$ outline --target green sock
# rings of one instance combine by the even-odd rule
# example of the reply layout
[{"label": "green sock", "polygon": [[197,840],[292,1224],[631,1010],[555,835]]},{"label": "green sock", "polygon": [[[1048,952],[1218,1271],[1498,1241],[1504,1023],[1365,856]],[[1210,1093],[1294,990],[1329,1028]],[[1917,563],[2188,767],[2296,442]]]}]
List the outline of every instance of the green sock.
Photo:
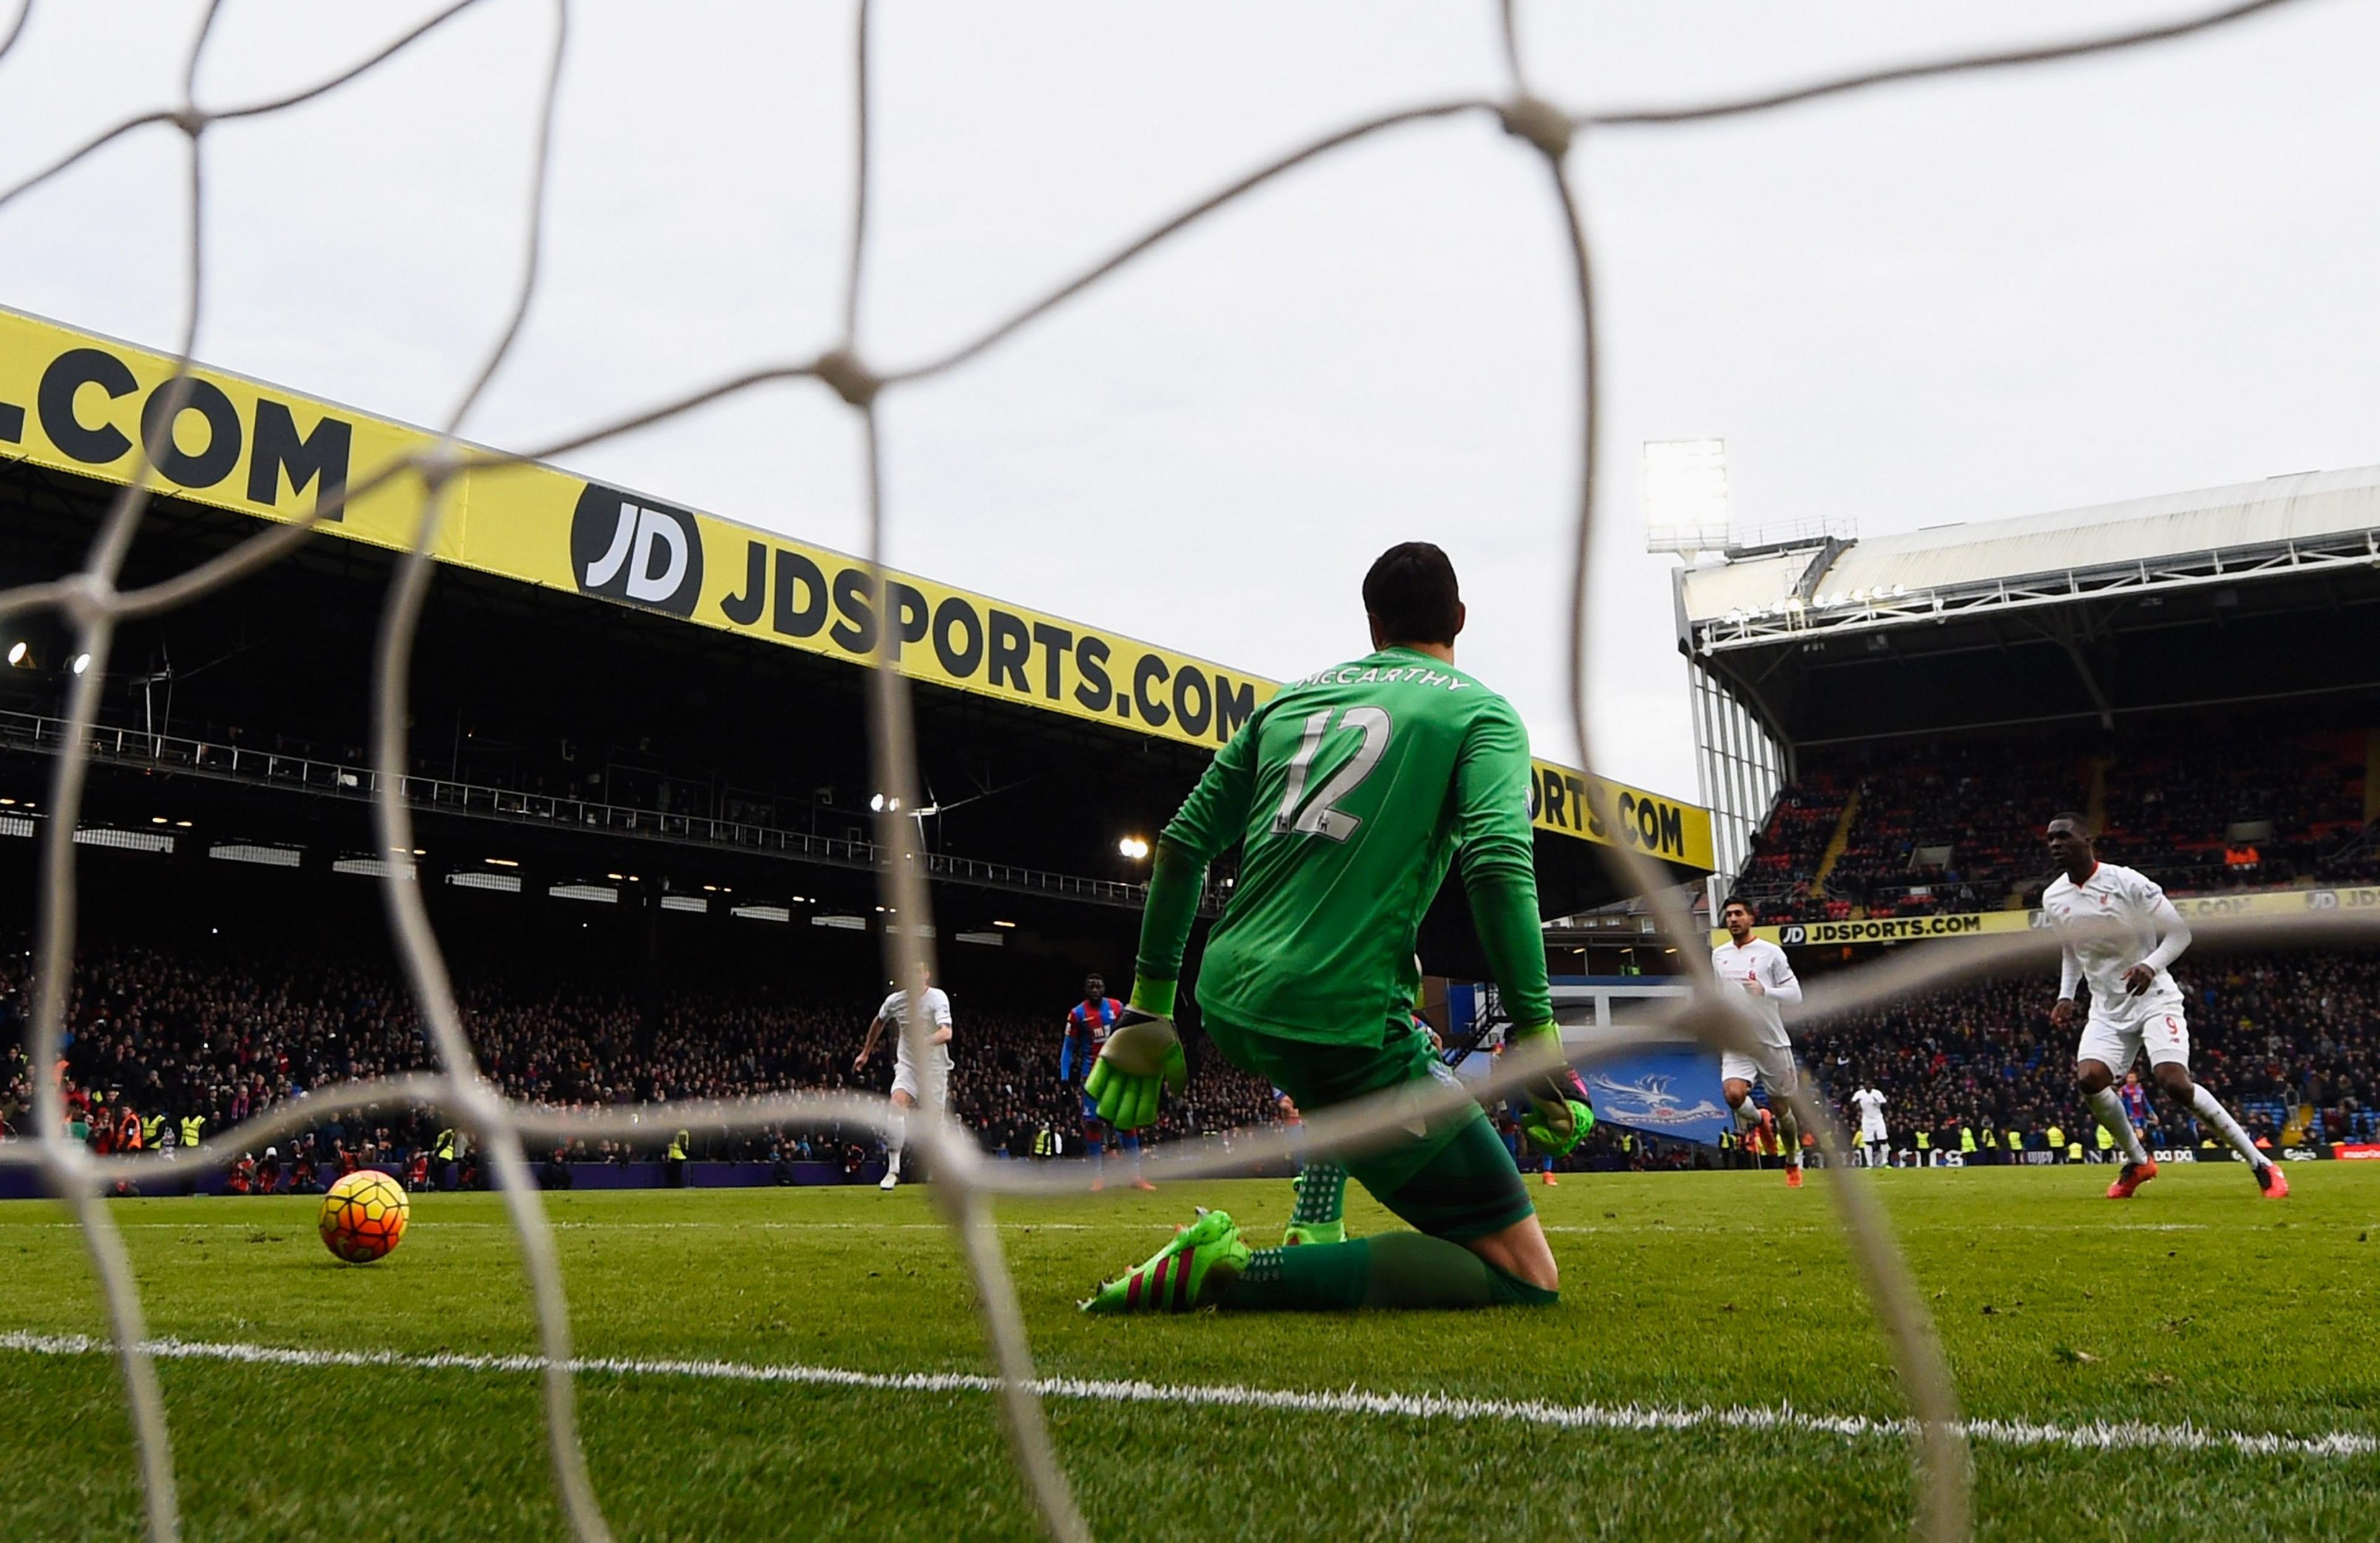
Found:
[{"label": "green sock", "polygon": [[1494,1268],[1460,1245],[1415,1233],[1395,1232],[1342,1244],[1257,1250],[1221,1304],[1229,1310],[1302,1311],[1473,1308],[1509,1305],[1545,1306],[1557,1302],[1558,1294],[1531,1286]]},{"label": "green sock", "polygon": [[1296,1201],[1291,1221],[1293,1225],[1325,1225],[1343,1220],[1343,1197],[1348,1175],[1345,1167],[1337,1161],[1324,1160],[1305,1163],[1293,1182]]}]

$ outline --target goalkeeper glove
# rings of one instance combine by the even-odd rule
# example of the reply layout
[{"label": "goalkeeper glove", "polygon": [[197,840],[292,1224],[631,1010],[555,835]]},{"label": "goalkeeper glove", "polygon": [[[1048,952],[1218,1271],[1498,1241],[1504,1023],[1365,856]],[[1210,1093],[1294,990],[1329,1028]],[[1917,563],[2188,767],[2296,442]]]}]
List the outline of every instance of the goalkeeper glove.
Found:
[{"label": "goalkeeper glove", "polygon": [[[1573,1068],[1560,1063],[1541,1077],[1523,1086],[1530,1113],[1521,1121],[1522,1132],[1534,1146],[1557,1157],[1570,1153],[1592,1128],[1595,1119],[1586,1089]],[[1558,1027],[1550,1022],[1512,1033],[1511,1046],[1524,1055],[1558,1061],[1560,1054]]]},{"label": "goalkeeper glove", "polygon": [[[1161,1091],[1169,1087],[1178,1093],[1186,1084],[1186,1058],[1171,1015],[1171,991],[1164,992],[1165,1002],[1153,1001],[1160,993],[1135,989],[1134,1002],[1119,1016],[1083,1085],[1102,1117],[1119,1131],[1138,1129],[1156,1122]],[[1152,1012],[1140,1004],[1145,1001],[1164,1010]]]}]

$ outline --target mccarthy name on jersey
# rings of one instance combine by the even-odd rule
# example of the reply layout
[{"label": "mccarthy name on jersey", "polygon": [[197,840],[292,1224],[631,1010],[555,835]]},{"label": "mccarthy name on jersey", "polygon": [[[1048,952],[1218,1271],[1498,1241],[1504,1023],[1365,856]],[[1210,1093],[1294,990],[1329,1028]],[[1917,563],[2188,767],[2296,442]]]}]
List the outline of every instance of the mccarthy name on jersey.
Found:
[{"label": "mccarthy name on jersey", "polygon": [[1366,665],[1347,664],[1317,672],[1292,683],[1292,686],[1329,684],[1339,685],[1410,682],[1453,691],[1470,688],[1475,684],[1457,675],[1420,666],[1395,666],[1384,668]]}]

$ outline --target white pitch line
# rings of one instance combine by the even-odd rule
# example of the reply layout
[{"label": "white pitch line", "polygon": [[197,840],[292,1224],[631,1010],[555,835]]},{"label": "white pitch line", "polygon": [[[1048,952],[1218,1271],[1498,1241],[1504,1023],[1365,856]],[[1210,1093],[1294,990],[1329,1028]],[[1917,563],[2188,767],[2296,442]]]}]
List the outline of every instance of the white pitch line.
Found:
[{"label": "white pitch line", "polygon": [[[936,1221],[902,1222],[891,1221],[726,1220],[640,1221],[549,1219],[549,1226],[555,1231],[701,1230],[710,1231],[912,1231],[950,1233],[950,1223]],[[289,1229],[294,1236],[303,1233],[307,1223],[300,1220],[261,1218],[247,1221],[144,1221],[117,1223],[118,1229],[185,1231],[226,1230],[255,1232],[276,1226]],[[1172,1232],[1178,1224],[1167,1221],[1088,1223],[1074,1222],[1009,1221],[997,1223],[1002,1231],[1145,1231],[1160,1227]],[[441,1229],[515,1230],[509,1221],[441,1219],[424,1223]],[[55,1230],[79,1230],[81,1224],[71,1220],[22,1223],[0,1222],[0,1227],[29,1226]]]},{"label": "white pitch line", "polygon": [[[555,1231],[694,1230],[698,1231],[905,1231],[949,1233],[949,1223],[938,1221],[747,1220],[740,1219],[658,1221],[553,1219],[548,1223]],[[1662,1233],[1740,1233],[1755,1229],[1765,1235],[1839,1235],[1839,1229],[1824,1222],[1650,1221],[1543,1224],[1548,1234],[1658,1236]],[[2181,1232],[2212,1230],[2208,1222],[2039,1221],[1979,1223],[1961,1228],[1962,1234],[1987,1232],[2044,1233]],[[1123,1232],[1172,1231],[1177,1224],[1170,1221],[1118,1220],[1099,1222],[1006,1221],[995,1224],[1003,1232]],[[253,1232],[275,1226],[304,1232],[304,1221],[259,1217],[249,1221],[118,1221],[118,1230],[209,1231],[221,1230]],[[422,1224],[443,1229],[513,1230],[507,1221],[438,1217]],[[72,1221],[0,1221],[0,1232],[16,1226],[61,1231],[79,1230],[80,1223]]]},{"label": "white pitch line", "polygon": [[[1739,1233],[1756,1231],[1763,1235],[1841,1235],[1840,1227],[1829,1222],[1781,1222],[1767,1219],[1755,1221],[1607,1222],[1603,1223],[1540,1223],[1546,1233],[1624,1234],[1656,1238],[1662,1233]],[[2209,1230],[2208,1223],[2169,1222],[2109,1222],[2049,1221],[2024,1222],[1985,1222],[1961,1226],[1961,1235],[1986,1232],[2171,1232]],[[63,1221],[55,1225],[72,1227],[79,1224]]]},{"label": "white pitch line", "polygon": [[[1905,1440],[1914,1433],[1911,1421],[1823,1415],[1780,1406],[1652,1406],[1638,1404],[1565,1404],[1419,1393],[1319,1392],[1241,1386],[1052,1378],[1037,1380],[1036,1391],[1044,1398],[1109,1403],[1248,1409],[1456,1422],[1506,1422],[1569,1429],[1668,1432],[1705,1428]],[[1964,1423],[1968,1440],[1984,1444],[2082,1451],[2144,1450],[2346,1458],[2380,1452],[2380,1438],[2356,1431],[2311,1437],[2234,1431],[2129,1421],[2070,1425],[1985,1418]],[[993,1393],[1001,1385],[991,1377],[960,1373],[887,1374],[797,1364],[759,1365],[724,1361],[580,1357],[571,1365],[580,1374],[817,1386],[891,1392]],[[145,1342],[154,1358],[304,1368],[387,1368],[528,1374],[545,1369],[541,1356],[319,1350],[235,1343],[191,1342],[169,1337]],[[50,1357],[111,1355],[108,1342],[85,1336],[0,1331],[0,1350]]]}]

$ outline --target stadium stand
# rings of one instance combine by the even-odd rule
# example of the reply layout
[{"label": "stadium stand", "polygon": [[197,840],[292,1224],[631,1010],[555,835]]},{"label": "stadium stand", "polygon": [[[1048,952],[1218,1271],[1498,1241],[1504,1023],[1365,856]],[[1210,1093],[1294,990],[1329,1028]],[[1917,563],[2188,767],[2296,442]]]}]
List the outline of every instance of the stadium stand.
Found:
[{"label": "stadium stand", "polygon": [[[426,1061],[410,1004],[395,977],[356,960],[260,953],[214,957],[129,945],[95,954],[78,974],[64,1077],[98,1145],[111,1145],[124,1112],[225,1125],[332,1081],[411,1070]],[[886,1068],[854,1075],[849,1058],[874,1002],[863,994],[789,1003],[754,988],[694,994],[672,1002],[658,1034],[642,1035],[634,1000],[517,971],[462,982],[468,1026],[488,1070],[510,1095],[552,1106],[745,1098],[776,1089],[874,1087]],[[2090,1128],[2071,1088],[2070,1034],[2050,1028],[2046,981],[1992,982],[1823,1025],[1806,1040],[1805,1058],[1837,1104],[1866,1082],[1888,1095],[1895,1142],[1905,1151],[1925,1129],[1937,1150],[1957,1151],[1962,1125],[1997,1150],[2011,1130],[2036,1148],[2053,1125],[2087,1142]],[[2194,959],[2179,971],[2192,997],[2196,1074],[2239,1108],[2252,1132],[2275,1144],[2380,1141],[2380,960],[2341,953]],[[1075,1106],[1057,1079],[1057,1009],[962,1000],[953,1101],[989,1152],[1025,1159],[1041,1131],[1071,1131]],[[436,1120],[402,1110],[301,1136],[278,1177],[284,1186],[358,1163],[406,1171],[433,1144]],[[1277,1117],[1269,1087],[1208,1056],[1153,1139],[1259,1125]],[[834,1161],[858,1178],[878,1150],[832,1132],[725,1138],[695,1127],[690,1156],[704,1160]],[[1564,1168],[1680,1165],[1682,1149],[1608,1131],[1563,1164]],[[598,1163],[656,1158],[674,1133],[665,1119],[650,1143],[584,1146],[556,1157]],[[2152,1099],[2151,1145],[2194,1148],[2206,1138],[2193,1122]],[[0,962],[0,1027],[19,1027],[27,987],[21,954]],[[20,1121],[31,1074],[13,1044],[7,1052],[0,1124]]]},{"label": "stadium stand", "polygon": [[[1902,1002],[1889,1012],[1861,1014],[1827,1025],[1807,1041],[1806,1058],[1840,1110],[1853,1087],[1868,1082],[1886,1093],[1896,1145],[1909,1150],[1919,1130],[1929,1132],[1935,1149],[1957,1151],[1961,1125],[1981,1136],[2017,1130],[2037,1148],[2053,1124],[2088,1144],[2093,1128],[2072,1088],[2072,1033],[2048,1025],[2053,982],[2036,978],[1996,982]],[[2175,972],[2192,1000],[2193,1075],[2236,1106],[2252,1133],[2277,1147],[2296,1118],[2307,1144],[2380,1138],[2380,960],[2352,953],[2188,958]],[[2198,1147],[2207,1138],[2194,1121],[2150,1098],[2152,1147]]]},{"label": "stadium stand", "polygon": [[[358,960],[265,952],[210,959],[140,947],[113,947],[90,955],[77,972],[64,1074],[70,1101],[93,1127],[95,1144],[111,1147],[124,1111],[179,1123],[195,1114],[218,1130],[325,1084],[426,1067],[431,1063],[410,1000],[395,975]],[[856,1075],[850,1061],[876,1000],[865,995],[788,1003],[751,990],[694,993],[672,1000],[656,1035],[641,1032],[638,1004],[624,992],[572,987],[517,972],[460,982],[467,1025],[485,1069],[509,1096],[552,1107],[743,1099],[786,1089],[877,1088],[890,1077],[889,1056]],[[1078,1112],[1057,1071],[1061,1001],[1034,1009],[959,1004],[953,1107],[991,1153],[1025,1157],[1043,1126],[1071,1132]],[[1275,1117],[1269,1088],[1213,1059],[1184,1098],[1171,1103],[1153,1140],[1266,1123]],[[326,1165],[346,1157],[402,1169],[433,1142],[436,1118],[395,1109],[353,1129],[335,1121],[301,1141]],[[751,1160],[843,1149],[840,1136],[717,1136],[690,1125],[695,1158]],[[0,1027],[20,1032],[28,996],[22,953],[0,962]],[[9,1046],[0,1123],[21,1124],[31,1079],[19,1044]],[[657,1157],[674,1132],[664,1117],[646,1150],[609,1142],[566,1154],[575,1161]]]},{"label": "stadium stand", "polygon": [[[538,466],[475,474],[430,591],[413,661],[406,800],[419,844],[384,852],[370,820],[369,692],[375,626],[413,509],[360,492],[286,560],[158,615],[126,618],[104,671],[77,840],[83,945],[67,1072],[84,1096],[204,1117],[211,1129],[330,1080],[424,1065],[410,1004],[388,968],[377,881],[395,868],[416,879],[454,958],[476,1045],[506,1092],[555,1104],[746,1097],[778,1088],[854,1087],[848,1062],[880,992],[891,931],[862,690],[880,623],[910,678],[924,804],[913,810],[933,907],[941,978],[960,1006],[956,1109],[991,1150],[1030,1151],[1046,1124],[1062,1143],[1080,1124],[1055,1075],[1059,1019],[1087,969],[1128,980],[1149,839],[1269,684],[1239,669],[904,575],[880,617],[851,557]],[[240,412],[298,414],[306,465],[157,489],[122,577],[132,587],[188,571],[369,472],[368,438],[415,443],[419,431],[210,372]],[[0,650],[0,939],[28,935],[67,691],[79,675],[70,632],[53,616],[12,617]],[[1549,915],[1600,905],[1620,893],[1597,846],[1624,842],[1690,881],[1708,871],[1708,815],[1678,800],[1615,786],[1615,826],[1590,820],[1583,778],[1548,761],[1532,783],[1540,902]],[[65,454],[0,460],[0,584],[74,571],[115,495],[116,469]],[[118,370],[138,350],[34,318],[0,312],[0,330],[38,372]],[[1218,1065],[1158,1136],[1272,1120],[1269,1092]],[[436,1133],[395,1110],[384,1124],[339,1130],[315,1161],[401,1160]],[[1458,884],[1424,921],[1423,953],[1439,971],[1484,970]],[[764,1156],[766,1147],[689,1132],[694,1158]],[[0,979],[21,1011],[23,961],[13,957]],[[1232,878],[1228,859],[1210,875],[1209,915]],[[856,1086],[886,1087],[882,1060]]]},{"label": "stadium stand", "polygon": [[[79,971],[66,1073],[87,1108],[206,1117],[212,1129],[324,1081],[417,1067],[424,1059],[409,1001],[377,954],[376,895],[359,880],[97,848],[87,854],[86,911],[93,944]],[[848,1061],[880,990],[872,935],[537,902],[526,896],[441,889],[471,1033],[490,1071],[513,1095],[559,1104],[740,1097],[771,1088],[880,1086],[887,1068],[855,1080]],[[2380,1137],[2380,964],[2346,954],[2217,956],[2195,951],[2183,964],[2202,1073],[2262,1135],[2279,1142],[2294,1122],[2309,1143]],[[2083,1129],[2070,1087],[2070,1042],[2047,1027],[2048,981],[2028,978],[1914,1001],[1893,1012],[1813,1029],[1804,1054],[1833,1093],[1871,1079],[1891,1097],[1897,1137],[1930,1131]],[[1111,967],[1128,947],[1128,927],[1095,945],[956,951],[950,961],[962,1032],[954,1096],[988,1150],[1027,1156],[1045,1125],[1061,1137],[1075,1127],[1075,1108],[1057,1082],[1058,1022],[1085,967]],[[318,1135],[310,1158],[318,1179],[346,1160],[406,1168],[434,1136],[433,1124],[396,1112]],[[1209,1060],[1159,1138],[1271,1120],[1269,1090]],[[698,1159],[812,1160],[866,1178],[876,1150],[825,1136],[730,1142],[691,1131]],[[1670,1166],[1693,1160],[1677,1147],[1604,1131],[1564,1167]],[[0,1011],[13,1046],[25,986],[22,951],[0,956]],[[30,1075],[11,1049],[0,1119],[16,1120]],[[588,1163],[654,1157],[672,1133],[661,1130],[644,1150],[600,1148],[563,1155]],[[1800,825],[1831,830],[1839,807],[1811,798]]]},{"label": "stadium stand", "polygon": [[1765,920],[1819,922],[2024,908],[2046,879],[2038,832],[2059,808],[2085,813],[2112,859],[2143,869],[2178,893],[2363,882],[2375,876],[2380,638],[2380,467],[2289,476],[2080,509],[1861,539],[1841,532],[1730,550],[1677,573],[1678,645],[1690,662],[1697,749],[1729,885],[1757,905]]},{"label": "stadium stand", "polygon": [[[530,889],[641,882],[622,906],[740,903],[872,918],[880,867],[862,688],[880,627],[857,560],[799,540],[673,506],[541,465],[476,474],[431,588],[413,662],[407,799],[419,829],[424,883],[445,882],[499,858]],[[339,485],[357,497],[288,560],[157,616],[128,618],[104,669],[86,824],[165,826],[183,849],[221,845],[291,852],[309,872],[370,855],[367,711],[372,640],[392,566],[386,544],[410,541],[411,505],[361,491],[377,443],[426,443],[419,431],[273,387],[271,414],[298,413],[312,449],[304,468],[159,489],[123,577],[137,586],[188,571]],[[1136,910],[1147,841],[1271,684],[1245,671],[918,577],[896,576],[889,624],[916,713],[923,802],[915,812],[938,917],[955,938],[1016,920],[1018,905],[1053,898],[1034,918],[1049,941],[1104,946],[1120,924],[1088,909]],[[1540,894],[1548,914],[1569,914],[1618,895],[1599,844],[1646,846],[1682,881],[1708,871],[1708,815],[1678,800],[1627,788],[1615,831],[1588,820],[1580,775],[1547,761],[1535,781]],[[60,744],[74,650],[55,617],[13,618],[0,651],[0,835],[25,836]],[[0,460],[0,584],[73,572],[89,549],[119,468],[49,453]],[[128,370],[129,346],[31,317],[0,311],[0,333],[35,373]],[[1432,912],[1424,945],[1443,968],[1477,953],[1456,900]],[[258,384],[210,373],[213,387],[265,414]],[[1351,601],[1349,647],[1362,638]]]},{"label": "stadium stand", "polygon": [[[2082,813],[2105,858],[2143,870],[2198,916],[2248,907],[2272,917],[2379,903],[2380,831],[2380,468],[2364,467],[1864,540],[1843,529],[1730,548],[1678,572],[1678,639],[1694,684],[1697,750],[1722,854],[1714,894],[1744,897],[1808,980],[1909,943],[1956,950],[1963,935],[2026,929],[2050,872],[2041,832],[2057,812]],[[2033,971],[1805,1029],[1804,1058],[1838,1105],[1863,1081],[1886,1092],[1897,1146],[1958,1151],[1962,1131],[2005,1158],[2009,1131],[2037,1151],[2051,1128],[2095,1151],[2095,1126],[2072,1091],[2073,1033],[2049,1027],[2054,984]],[[2380,1132],[2380,964],[2344,954],[2223,954],[2200,946],[2176,970],[2190,996],[2194,1071],[2274,1146],[2368,1141]],[[2196,1148],[2204,1135],[2152,1097],[2153,1144]]]},{"label": "stadium stand", "polygon": [[[1771,921],[1971,912],[2032,905],[2046,879],[2038,832],[2054,811],[2102,807],[2101,848],[2110,857],[2150,873],[2176,893],[2368,880],[2376,870],[2364,809],[2369,735],[2359,725],[2304,732],[2302,717],[2277,721],[2208,717],[2082,742],[2070,735],[1969,737],[1924,746],[1870,745],[1812,752],[1756,836],[1738,888]],[[1844,844],[1822,873],[1826,835],[1849,815]]]}]

